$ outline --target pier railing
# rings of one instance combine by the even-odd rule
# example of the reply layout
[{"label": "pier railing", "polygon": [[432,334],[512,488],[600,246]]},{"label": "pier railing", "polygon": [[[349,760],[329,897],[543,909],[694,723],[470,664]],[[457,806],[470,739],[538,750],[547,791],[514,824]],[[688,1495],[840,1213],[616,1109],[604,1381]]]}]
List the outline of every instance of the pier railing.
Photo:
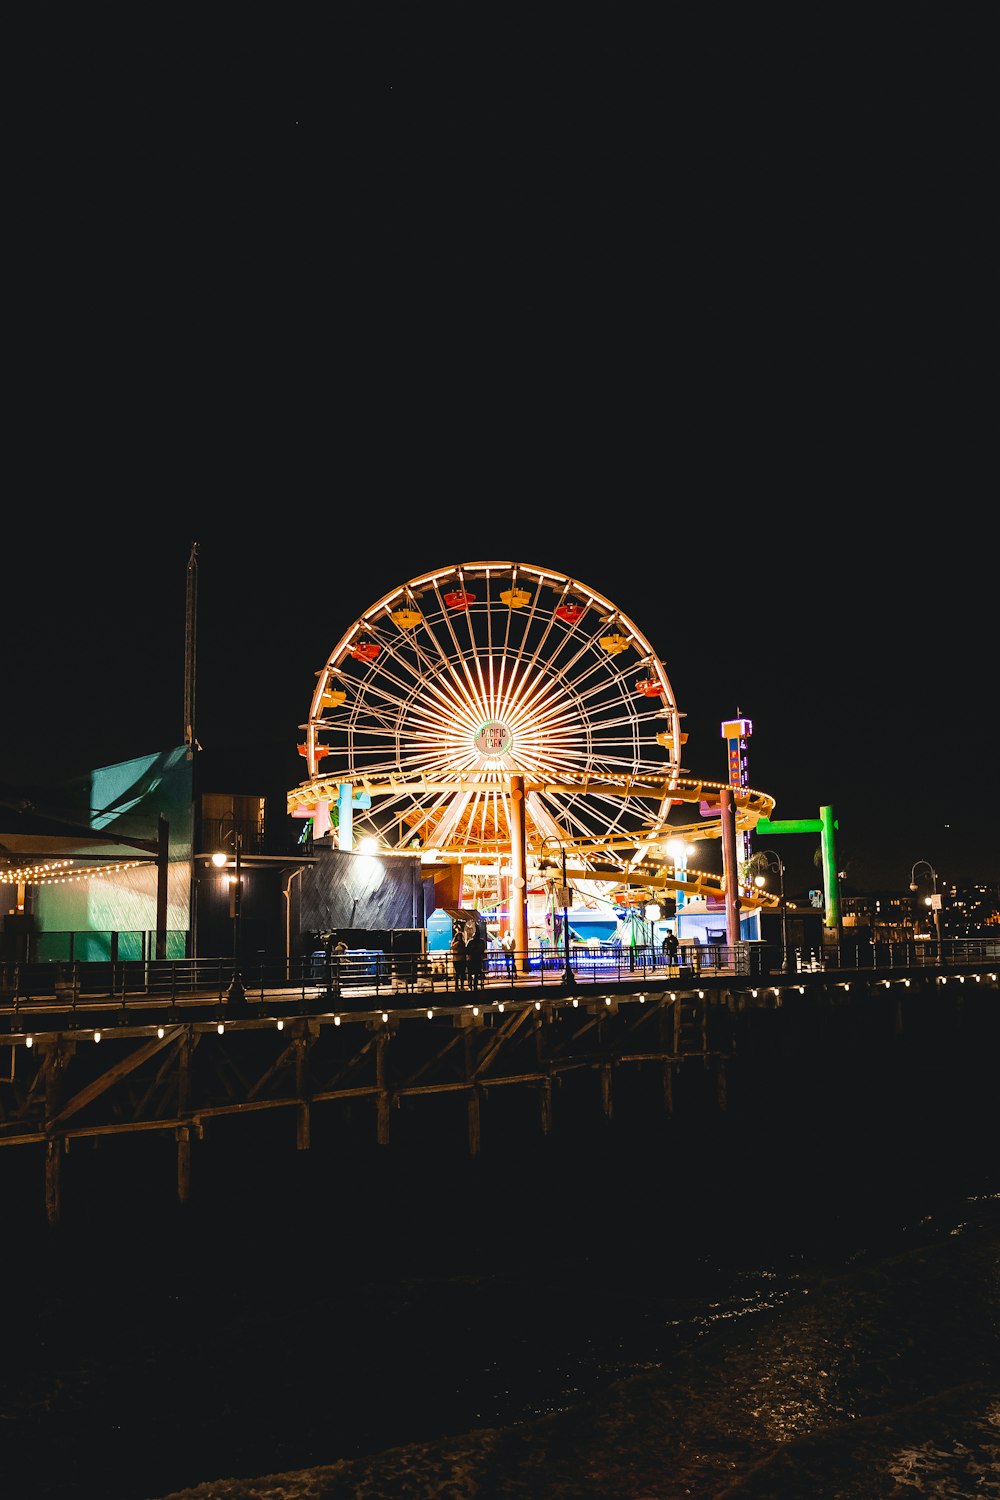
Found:
[{"label": "pier railing", "polygon": [[[631,982],[685,985],[702,976],[736,976],[747,979],[837,971],[876,971],[920,967],[946,970],[969,963],[1000,963],[1000,938],[921,943],[851,944],[835,949],[793,949],[761,943],[683,945],[672,962],[659,949],[575,946],[570,953],[570,982],[577,987],[624,985]],[[200,959],[22,963],[0,965],[0,1030],[18,1030],[27,1016],[57,1027],[96,1011],[128,1014],[145,1010],[167,1010],[199,1003],[235,1011],[232,957]],[[363,951],[338,956],[314,955],[288,960],[257,960],[242,967],[239,975],[248,1007],[270,1002],[310,1009],[336,1002],[342,1009],[383,997],[403,998],[472,990],[473,977],[457,975],[451,953],[399,954]],[[510,956],[490,950],[486,957],[481,987],[493,991],[508,986],[566,987],[567,979],[564,951],[540,946]]]}]

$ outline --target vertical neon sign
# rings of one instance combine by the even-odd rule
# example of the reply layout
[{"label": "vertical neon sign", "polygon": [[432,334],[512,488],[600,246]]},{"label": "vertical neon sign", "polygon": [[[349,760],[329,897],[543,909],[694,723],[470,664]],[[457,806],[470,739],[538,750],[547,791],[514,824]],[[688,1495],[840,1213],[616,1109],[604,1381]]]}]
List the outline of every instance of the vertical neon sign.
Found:
[{"label": "vertical neon sign", "polygon": [[[748,765],[747,742],[753,731],[752,721],[741,717],[721,723],[721,736],[727,741],[728,761],[728,784],[734,788],[745,788],[748,784]],[[739,834],[738,853],[739,862],[742,866],[750,859],[752,851],[750,830],[745,829]]]}]

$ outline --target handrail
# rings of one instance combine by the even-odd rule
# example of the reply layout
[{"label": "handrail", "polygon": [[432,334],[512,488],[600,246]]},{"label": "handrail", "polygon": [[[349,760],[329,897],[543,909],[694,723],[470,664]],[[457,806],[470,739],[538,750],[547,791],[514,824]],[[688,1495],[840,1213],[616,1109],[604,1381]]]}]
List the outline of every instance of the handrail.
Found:
[{"label": "handrail", "polygon": [[[781,970],[781,946],[759,943],[682,945],[676,963],[668,964],[660,950],[648,947],[624,948],[616,944],[571,948],[572,988],[653,983],[687,986],[701,977],[751,982],[773,976],[783,981],[811,973],[860,975],[901,970],[946,972],[964,965],[1000,963],[1000,939],[950,939],[940,943],[866,943],[834,949],[792,949],[787,973]],[[0,1030],[17,1029],[24,1013],[78,1016],[174,1008],[182,1001],[224,1008],[232,974],[232,957],[191,959],[0,964]],[[477,993],[467,978],[458,984],[451,952],[398,954],[371,951],[256,962],[243,970],[248,1006],[261,1005],[265,998],[298,1002],[302,1007],[335,998],[347,1009],[354,1001],[402,995],[409,999],[427,994],[467,995]],[[567,989],[563,948],[536,947],[514,954],[511,973],[504,952],[489,950],[484,967],[482,991],[525,988]]]}]

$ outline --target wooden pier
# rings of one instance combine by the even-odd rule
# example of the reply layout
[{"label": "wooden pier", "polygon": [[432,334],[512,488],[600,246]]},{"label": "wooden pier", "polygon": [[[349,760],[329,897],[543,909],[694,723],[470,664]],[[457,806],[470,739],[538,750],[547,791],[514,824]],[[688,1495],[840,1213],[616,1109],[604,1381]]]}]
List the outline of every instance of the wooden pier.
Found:
[{"label": "wooden pier", "polygon": [[365,1122],[376,1145],[389,1150],[410,1113],[441,1099],[452,1131],[464,1131],[473,1158],[482,1150],[489,1098],[503,1091],[535,1119],[541,1137],[550,1133],[565,1092],[611,1123],[619,1100],[631,1100],[639,1089],[668,1118],[679,1106],[678,1085],[696,1075],[699,1095],[724,1112],[732,1085],[758,1067],[765,1037],[797,1037],[786,1066],[807,1070],[830,1044],[831,1029],[849,1015],[864,1050],[874,1037],[901,1039],[914,1018],[923,1029],[958,1027],[970,999],[1000,1020],[997,963],[971,962],[961,970],[825,971],[759,978],[727,972],[681,978],[663,974],[576,987],[526,981],[477,991],[352,995],[349,1008],[319,991],[305,998],[262,994],[237,1014],[203,995],[171,996],[160,1012],[96,1003],[37,1016],[8,1013],[0,1045],[7,1055],[0,1073],[0,1146],[41,1152],[44,1214],[51,1227],[60,1224],[62,1175],[76,1143],[111,1136],[169,1133],[176,1146],[176,1196],[185,1203],[192,1193],[197,1150],[209,1148],[219,1121],[272,1115],[293,1150],[308,1151],[320,1111],[326,1138],[340,1119]]}]

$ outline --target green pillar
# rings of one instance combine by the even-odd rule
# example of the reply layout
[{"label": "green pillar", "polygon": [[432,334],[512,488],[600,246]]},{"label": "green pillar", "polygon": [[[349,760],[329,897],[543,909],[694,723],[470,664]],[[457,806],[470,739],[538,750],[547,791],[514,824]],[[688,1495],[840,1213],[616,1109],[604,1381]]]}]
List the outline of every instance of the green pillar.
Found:
[{"label": "green pillar", "polygon": [[834,831],[836,826],[832,807],[821,805],[820,812],[821,857],[824,883],[825,903],[825,927],[839,930],[840,920],[839,885],[837,878],[837,866]]}]

